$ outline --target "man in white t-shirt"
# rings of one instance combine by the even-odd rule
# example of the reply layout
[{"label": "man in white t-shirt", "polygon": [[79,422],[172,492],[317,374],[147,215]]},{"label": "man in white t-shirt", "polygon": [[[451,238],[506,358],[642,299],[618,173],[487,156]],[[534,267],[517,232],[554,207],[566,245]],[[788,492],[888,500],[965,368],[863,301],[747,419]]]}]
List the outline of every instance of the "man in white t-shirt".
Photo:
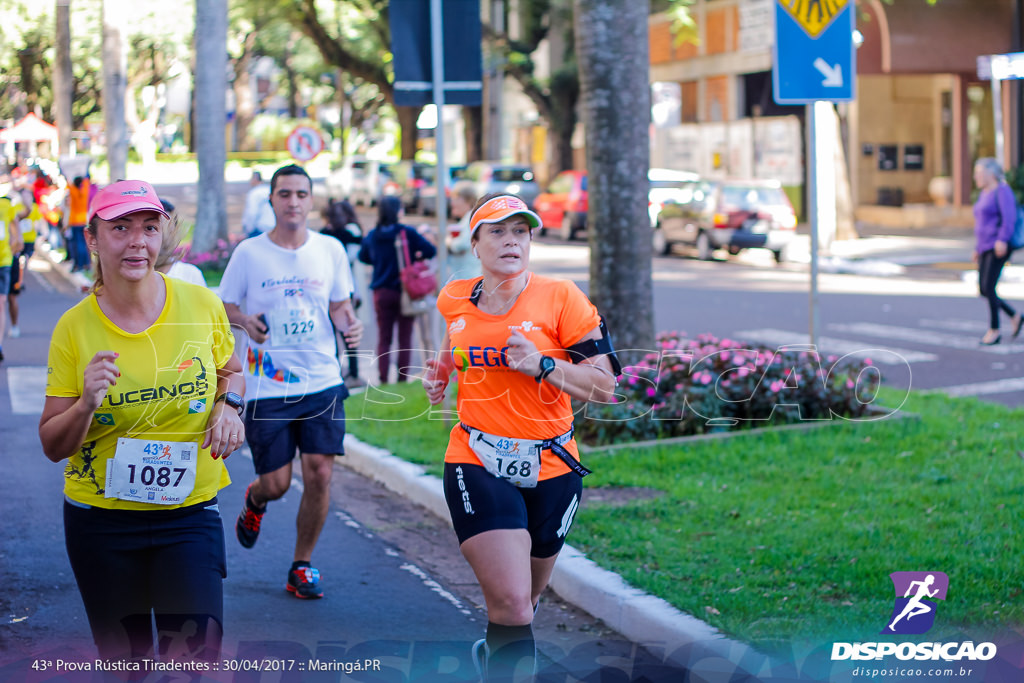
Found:
[{"label": "man in white t-shirt", "polygon": [[250,182],[251,187],[247,193],[242,219],[243,234],[249,237],[268,232],[276,226],[276,216],[269,200],[270,194],[270,188],[263,182],[261,173],[254,170]]},{"label": "man in white t-shirt", "polygon": [[[304,487],[299,508],[294,558],[285,588],[298,598],[322,598],[318,571],[311,566],[311,556],[329,511],[329,485],[335,456],[343,454],[344,420],[343,400],[348,396],[339,364],[335,328],[354,346],[361,340],[363,329],[350,301],[353,287],[345,248],[337,240],[308,229],[305,221],[313,206],[312,182],[300,166],[290,165],[278,169],[271,181],[271,201],[277,221],[273,230],[238,244],[224,272],[219,291],[231,323],[245,329],[249,336],[245,370],[247,403],[245,413],[246,434],[258,478],[248,486],[242,511],[236,523],[236,537],[246,549],[255,545],[267,503],[282,497],[288,491],[296,448],[300,453]],[[239,307],[245,300],[246,312]]]}]

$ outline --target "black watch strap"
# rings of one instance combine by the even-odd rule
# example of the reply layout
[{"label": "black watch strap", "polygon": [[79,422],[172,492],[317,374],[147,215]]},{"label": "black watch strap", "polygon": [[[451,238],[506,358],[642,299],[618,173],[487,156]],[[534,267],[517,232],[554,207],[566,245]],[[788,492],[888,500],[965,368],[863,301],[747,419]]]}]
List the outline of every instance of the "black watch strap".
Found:
[{"label": "black watch strap", "polygon": [[553,372],[556,366],[555,360],[549,356],[542,356],[541,358],[540,371],[535,378],[538,383],[540,383],[549,375]]},{"label": "black watch strap", "polygon": [[220,401],[224,401],[226,405],[236,409],[237,413],[241,415],[244,409],[244,401],[241,396],[233,392],[226,392],[216,397],[214,402],[215,404]]}]

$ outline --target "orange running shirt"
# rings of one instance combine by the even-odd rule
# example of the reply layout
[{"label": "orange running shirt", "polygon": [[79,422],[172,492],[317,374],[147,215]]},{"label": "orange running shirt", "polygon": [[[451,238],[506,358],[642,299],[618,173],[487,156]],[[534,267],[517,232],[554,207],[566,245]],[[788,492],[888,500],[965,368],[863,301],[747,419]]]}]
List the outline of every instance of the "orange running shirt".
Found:
[{"label": "orange running shirt", "polygon": [[[533,377],[507,367],[503,350],[513,330],[518,330],[535,344],[540,353],[561,360],[568,360],[566,348],[578,342],[601,322],[596,308],[573,282],[530,274],[528,283],[509,312],[494,316],[480,310],[470,299],[474,285],[481,279],[451,281],[438,296],[438,308],[445,319],[451,345],[449,351],[456,369],[458,386],[457,411],[462,422],[489,434],[528,439],[549,439],[571,430],[573,417],[570,397],[547,382],[537,383]],[[482,464],[469,445],[468,434],[457,424],[452,430],[445,458],[446,463]],[[555,455],[547,450],[542,453],[540,481],[572,471]],[[580,457],[574,440],[564,446],[575,458]]]}]

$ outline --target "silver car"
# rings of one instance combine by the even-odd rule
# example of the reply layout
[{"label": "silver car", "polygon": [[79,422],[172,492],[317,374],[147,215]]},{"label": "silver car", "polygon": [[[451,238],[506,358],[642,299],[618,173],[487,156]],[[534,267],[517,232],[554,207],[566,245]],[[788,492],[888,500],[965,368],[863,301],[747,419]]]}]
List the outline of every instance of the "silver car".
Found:
[{"label": "silver car", "polygon": [[499,192],[515,194],[521,198],[532,208],[541,190],[535,179],[532,169],[528,166],[489,161],[482,161],[470,163],[465,172],[466,179],[474,182],[478,196]]}]

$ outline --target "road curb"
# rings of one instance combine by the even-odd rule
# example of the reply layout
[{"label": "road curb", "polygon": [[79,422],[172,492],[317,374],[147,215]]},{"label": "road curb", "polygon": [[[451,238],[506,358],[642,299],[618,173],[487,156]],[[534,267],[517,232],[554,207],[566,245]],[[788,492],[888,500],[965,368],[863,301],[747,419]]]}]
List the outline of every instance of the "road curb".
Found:
[{"label": "road curb", "polygon": [[[710,657],[718,661],[717,667],[728,666],[740,672],[738,661],[765,660],[745,644],[728,639],[711,626],[692,616],[678,610],[665,601],[628,585],[619,575],[600,567],[578,550],[567,544],[560,554],[550,581],[550,587],[564,599],[590,614],[632,641],[652,650],[663,650],[666,662],[691,668],[697,663],[706,663]],[[345,456],[337,461],[363,475],[378,481],[391,490],[422,506],[451,524],[440,478],[425,473],[424,468],[396,457],[387,450],[372,446],[347,433],[345,440]]]},{"label": "road curb", "polygon": [[48,242],[43,245],[40,241],[37,245],[34,255],[43,257],[51,264],[53,272],[55,272],[66,282],[78,291],[82,292],[92,285],[92,281],[79,273],[71,273],[67,266],[68,261],[60,259]]}]

